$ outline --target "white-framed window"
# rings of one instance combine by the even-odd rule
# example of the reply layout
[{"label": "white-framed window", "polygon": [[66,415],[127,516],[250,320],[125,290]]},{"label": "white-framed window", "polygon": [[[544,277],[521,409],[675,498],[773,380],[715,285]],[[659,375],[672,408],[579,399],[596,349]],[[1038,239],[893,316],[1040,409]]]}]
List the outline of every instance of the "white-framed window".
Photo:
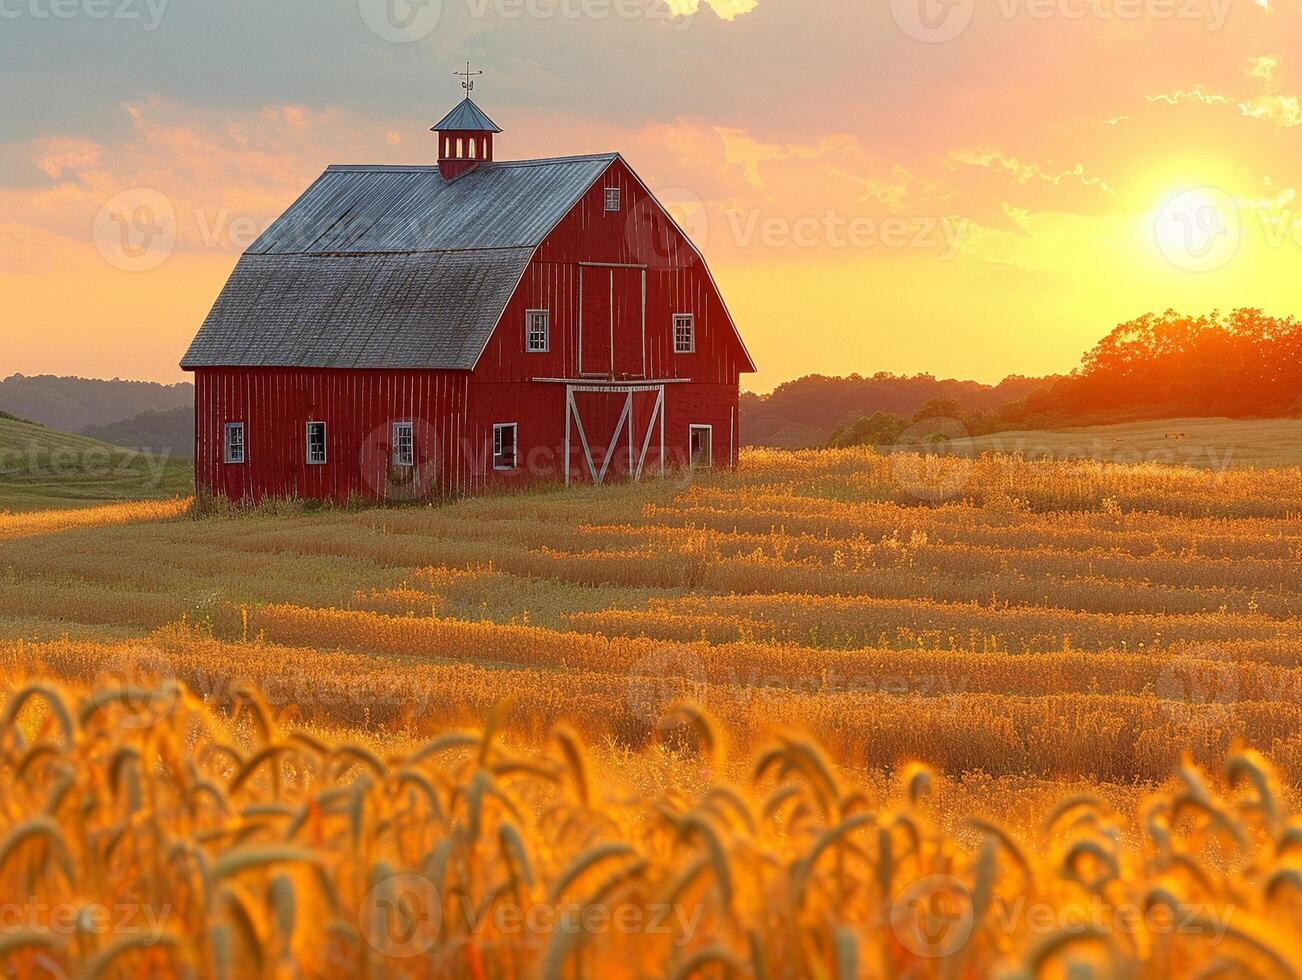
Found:
[{"label": "white-framed window", "polygon": [[517,468],[517,423],[512,423],[494,425],[493,432],[493,465],[495,470],[513,470]]},{"label": "white-framed window", "polygon": [[413,423],[409,421],[393,423],[392,452],[392,461],[394,466],[401,467],[410,467],[414,465],[415,458],[414,449],[414,430]]},{"label": "white-framed window", "polygon": [[224,425],[224,462],[228,464],[243,464],[246,458],[245,445],[245,426],[243,422],[231,422]]},{"label": "white-framed window", "polygon": [[606,212],[617,212],[621,210],[622,200],[621,188],[617,186],[609,186],[605,188],[604,208]]},{"label": "white-framed window", "polygon": [[695,314],[675,314],[673,319],[674,341],[674,349],[676,354],[689,354],[695,352]]},{"label": "white-framed window", "polygon": [[526,315],[526,352],[549,352],[550,324],[550,312],[546,310],[527,310]]},{"label": "white-framed window", "polygon": [[306,426],[306,460],[309,465],[324,465],[327,461],[326,436],[326,422],[309,421]]},{"label": "white-framed window", "polygon": [[691,466],[694,469],[708,469],[712,467],[712,425],[690,425],[689,450]]}]

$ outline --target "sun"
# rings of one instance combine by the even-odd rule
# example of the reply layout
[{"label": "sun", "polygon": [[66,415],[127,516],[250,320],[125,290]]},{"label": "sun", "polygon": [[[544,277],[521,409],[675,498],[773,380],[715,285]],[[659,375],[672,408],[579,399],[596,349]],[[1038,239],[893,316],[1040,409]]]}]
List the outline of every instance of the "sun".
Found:
[{"label": "sun", "polygon": [[1227,190],[1216,186],[1204,185],[1169,192],[1157,205],[1151,219],[1152,240],[1158,253],[1175,268],[1189,273],[1208,273],[1224,268],[1237,254],[1242,240],[1242,224],[1238,202]]}]

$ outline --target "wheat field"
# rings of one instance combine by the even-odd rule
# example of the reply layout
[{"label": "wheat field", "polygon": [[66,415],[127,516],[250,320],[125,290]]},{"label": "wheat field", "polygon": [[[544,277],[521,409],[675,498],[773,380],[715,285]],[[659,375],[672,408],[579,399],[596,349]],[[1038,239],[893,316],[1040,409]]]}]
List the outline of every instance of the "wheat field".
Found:
[{"label": "wheat field", "polygon": [[[154,929],[0,928],[0,961],[24,976],[48,961],[93,975],[370,976],[1294,976],[1301,967],[1302,905],[1293,805],[1302,776],[1301,471],[878,455],[872,451],[748,452],[738,472],[634,486],[493,496],[432,508],[321,511],[289,503],[198,516],[184,500],[0,516],[0,671],[9,705],[0,736],[0,882],[45,908],[134,906],[159,915]],[[628,915],[629,928],[561,928],[585,908]],[[650,909],[669,918],[668,932],[649,929]]]}]

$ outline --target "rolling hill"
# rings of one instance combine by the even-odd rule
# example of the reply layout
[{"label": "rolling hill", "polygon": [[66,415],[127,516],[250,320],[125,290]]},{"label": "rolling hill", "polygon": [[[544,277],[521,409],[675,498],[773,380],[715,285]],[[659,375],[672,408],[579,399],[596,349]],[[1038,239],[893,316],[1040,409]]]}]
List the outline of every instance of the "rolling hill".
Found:
[{"label": "rolling hill", "polygon": [[121,500],[160,499],[189,496],[192,491],[192,468],[188,460],[132,451],[81,436],[65,433],[5,414],[0,419],[0,511],[18,512],[60,507],[87,506]]},{"label": "rolling hill", "polygon": [[188,383],[165,385],[154,382],[88,379],[79,377],[31,376],[15,374],[0,381],[0,411],[68,432],[81,433],[91,426],[104,426],[130,419],[147,412],[162,412],[193,407],[194,387]]}]

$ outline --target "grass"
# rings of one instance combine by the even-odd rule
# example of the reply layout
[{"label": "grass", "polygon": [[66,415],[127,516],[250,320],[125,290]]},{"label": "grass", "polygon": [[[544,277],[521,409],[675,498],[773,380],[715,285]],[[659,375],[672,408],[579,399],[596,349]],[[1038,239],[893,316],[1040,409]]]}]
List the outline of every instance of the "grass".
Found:
[{"label": "grass", "polygon": [[189,460],[167,458],[119,448],[85,437],[62,432],[6,415],[0,415],[0,512],[19,513],[65,507],[91,507],[118,501],[166,499],[189,496],[193,491],[193,470]]},{"label": "grass", "polygon": [[[740,471],[633,486],[541,491],[405,509],[312,510],[288,505],[194,516],[185,501],[140,501],[0,516],[0,763],[0,892],[34,896],[28,910],[90,902],[170,910],[156,933],[53,935],[35,928],[0,937],[0,971],[127,975],[519,977],[638,976],[1299,976],[1299,790],[1302,786],[1302,469],[1210,468],[997,456],[893,457],[860,450],[744,453]],[[666,907],[683,907],[690,922],[666,936],[513,927],[521,911]]]},{"label": "grass", "polygon": [[1278,467],[1302,465],[1302,419],[1242,420],[1197,418],[1035,431],[1009,431],[954,442],[951,447],[957,452],[978,455],[983,452],[1021,453],[1030,458],[1076,458],[1118,463],[1163,463],[1214,469],[1236,466]]}]

